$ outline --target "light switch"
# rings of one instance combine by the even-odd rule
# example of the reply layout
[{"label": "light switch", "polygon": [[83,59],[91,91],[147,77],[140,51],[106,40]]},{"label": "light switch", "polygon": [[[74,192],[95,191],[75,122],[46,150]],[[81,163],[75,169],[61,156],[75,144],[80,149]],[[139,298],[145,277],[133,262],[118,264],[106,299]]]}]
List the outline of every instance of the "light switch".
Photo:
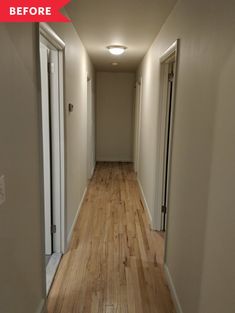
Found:
[{"label": "light switch", "polygon": [[0,205],[1,205],[5,202],[6,198],[5,187],[5,176],[3,175],[1,176],[0,177]]}]

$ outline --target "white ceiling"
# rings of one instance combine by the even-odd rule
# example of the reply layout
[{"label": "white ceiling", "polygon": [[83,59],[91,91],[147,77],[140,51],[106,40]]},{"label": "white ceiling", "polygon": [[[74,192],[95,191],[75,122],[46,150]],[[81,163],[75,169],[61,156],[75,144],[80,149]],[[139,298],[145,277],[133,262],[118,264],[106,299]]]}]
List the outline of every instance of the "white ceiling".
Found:
[{"label": "white ceiling", "polygon": [[[150,46],[173,7],[177,0],[76,0],[71,2],[66,6],[66,10],[72,21],[97,70],[108,71],[131,71],[135,70]],[[113,44],[126,45],[128,49],[123,56],[112,56],[105,47]],[[116,67],[112,66],[112,62],[117,62],[120,64]]]}]

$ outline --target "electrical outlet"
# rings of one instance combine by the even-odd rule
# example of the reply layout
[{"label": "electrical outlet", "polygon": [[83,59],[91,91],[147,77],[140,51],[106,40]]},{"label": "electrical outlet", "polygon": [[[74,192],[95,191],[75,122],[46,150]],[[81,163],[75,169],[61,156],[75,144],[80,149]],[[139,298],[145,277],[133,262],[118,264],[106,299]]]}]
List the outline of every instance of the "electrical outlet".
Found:
[{"label": "electrical outlet", "polygon": [[5,202],[6,198],[5,187],[5,177],[3,174],[0,178],[0,205],[1,205]]}]

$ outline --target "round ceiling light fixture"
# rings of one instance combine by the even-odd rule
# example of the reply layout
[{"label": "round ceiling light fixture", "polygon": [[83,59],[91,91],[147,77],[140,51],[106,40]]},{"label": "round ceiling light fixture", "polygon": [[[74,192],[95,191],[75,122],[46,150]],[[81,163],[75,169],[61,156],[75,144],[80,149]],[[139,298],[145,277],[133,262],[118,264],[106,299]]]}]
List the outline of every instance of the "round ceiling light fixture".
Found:
[{"label": "round ceiling light fixture", "polygon": [[107,47],[107,48],[112,55],[122,55],[125,51],[126,49],[127,51],[127,47],[119,45],[111,45]]},{"label": "round ceiling light fixture", "polygon": [[116,62],[113,62],[112,65],[114,66],[118,66],[120,64]]}]

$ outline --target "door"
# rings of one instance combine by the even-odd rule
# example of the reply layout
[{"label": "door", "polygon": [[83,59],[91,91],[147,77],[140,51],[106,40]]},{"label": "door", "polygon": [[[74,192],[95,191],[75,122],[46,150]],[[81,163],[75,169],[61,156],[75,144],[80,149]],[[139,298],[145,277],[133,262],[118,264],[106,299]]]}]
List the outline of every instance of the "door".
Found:
[{"label": "door", "polygon": [[94,165],[93,164],[93,157],[94,159],[93,152],[93,117],[92,98],[92,88],[91,79],[89,78],[87,78],[87,175],[88,179],[90,179],[92,175]]},{"label": "door", "polygon": [[136,91],[135,110],[135,130],[134,149],[134,169],[137,174],[139,171],[139,163],[140,143],[140,137],[141,117],[141,107],[142,87],[142,77],[136,84]]},{"label": "door", "polygon": [[46,285],[48,293],[61,258],[62,253],[66,250],[65,224],[65,166],[64,149],[65,145],[64,140],[65,136],[64,131],[65,114],[64,99],[64,52],[65,44],[51,28],[45,23],[39,23],[40,37],[40,58],[41,80],[42,134],[43,158],[44,199],[45,233],[45,237]]},{"label": "door", "polygon": [[58,51],[51,47],[49,54],[49,59],[48,68],[49,74],[50,106],[51,126],[50,130],[51,142],[51,176],[52,186],[51,190],[52,204],[52,214],[51,227],[53,248],[53,252],[60,252],[60,239],[61,223],[60,219],[61,211],[61,167],[60,165],[61,161],[60,157],[61,151],[61,141],[60,119],[59,96],[59,86]]},{"label": "door", "polygon": [[50,95],[49,90],[49,75],[48,71],[49,55],[49,49],[44,45],[40,42],[40,57],[41,79],[41,91],[42,113],[42,124],[43,146],[43,163],[44,185],[44,206],[45,228],[45,247],[46,255],[52,255],[52,238],[51,234],[52,216],[52,210],[51,187],[51,148],[50,127],[51,129],[50,120],[50,103],[49,99]]},{"label": "door", "polygon": [[164,145],[164,152],[163,175],[163,183],[162,206],[162,230],[165,231],[166,229],[167,220],[168,206],[169,185],[170,163],[170,152],[171,138],[172,120],[173,98],[174,82],[174,78],[175,62],[173,61],[168,64],[167,91],[167,100],[165,128]]}]

